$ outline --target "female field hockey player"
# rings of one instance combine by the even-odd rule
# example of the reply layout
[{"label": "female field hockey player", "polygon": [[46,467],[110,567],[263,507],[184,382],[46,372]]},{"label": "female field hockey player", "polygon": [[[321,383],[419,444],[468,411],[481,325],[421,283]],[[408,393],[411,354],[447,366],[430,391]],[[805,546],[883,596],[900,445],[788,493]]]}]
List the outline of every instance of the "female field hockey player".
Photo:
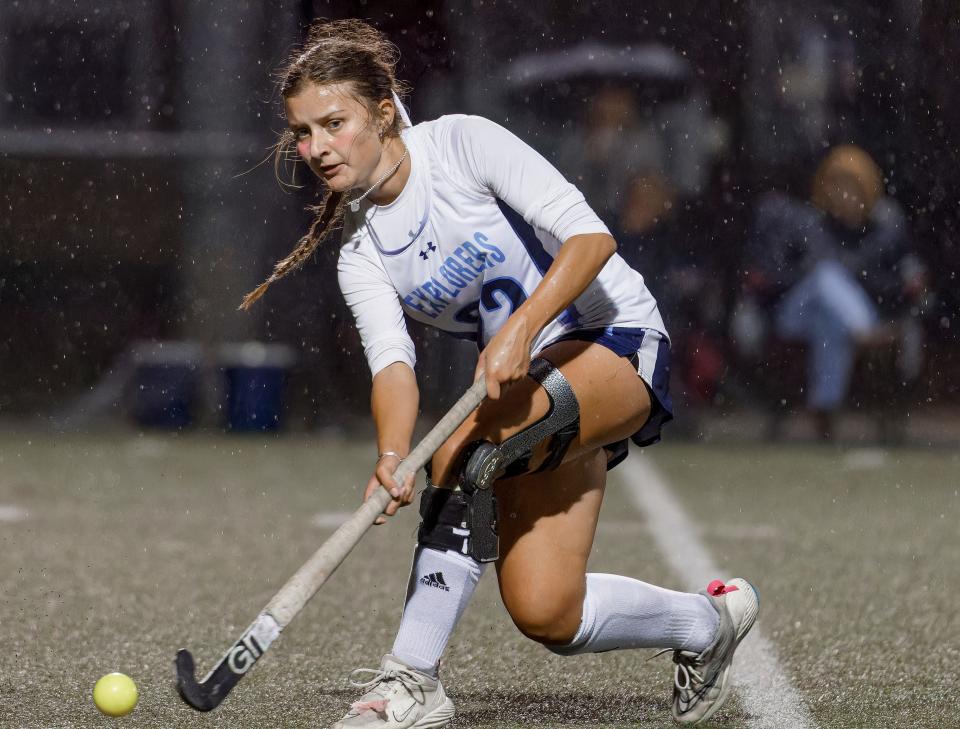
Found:
[{"label": "female field hockey player", "polygon": [[627,648],[672,648],[675,665],[673,715],[680,722],[700,722],[712,715],[727,697],[732,654],[755,620],[759,599],[747,580],[715,581],[699,595],[675,592],[622,576],[586,572],[608,470],[626,457],[628,439],[639,445],[655,443],[672,412],[667,386],[669,343],[657,307],[641,276],[616,255],[617,244],[578,191],[541,156],[502,127],[478,116],[452,115],[410,127],[399,101],[395,49],[382,34],[361,21],[315,23],[304,47],[292,56],[281,80],[290,143],[328,190],[307,235],[242,304],[249,307],[273,282],[299,266],[342,218],[343,234],[337,273],[342,292],[355,318],[373,378],[371,399],[379,456],[364,498],[383,486],[393,496],[386,517],[413,500],[413,479],[398,485],[390,476],[408,451],[418,409],[414,347],[404,325],[405,315],[476,343],[489,397],[433,456],[411,576],[396,642],[378,669],[356,670],[353,683],[365,693],[335,727],[442,727],[452,719],[455,710],[437,675],[440,657],[488,562],[494,559],[503,603],[521,633],[563,656]]}]

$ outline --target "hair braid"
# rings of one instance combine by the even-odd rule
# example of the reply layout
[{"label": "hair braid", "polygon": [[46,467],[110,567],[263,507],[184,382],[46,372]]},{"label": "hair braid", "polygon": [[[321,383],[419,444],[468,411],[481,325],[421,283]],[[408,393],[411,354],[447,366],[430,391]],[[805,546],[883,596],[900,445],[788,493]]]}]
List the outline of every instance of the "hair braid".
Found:
[{"label": "hair braid", "polygon": [[[280,92],[285,99],[296,94],[308,84],[318,85],[346,83],[360,102],[366,105],[371,114],[375,114],[378,101],[406,93],[407,85],[396,79],[395,69],[400,53],[383,33],[364,21],[349,19],[336,21],[317,21],[310,27],[305,45],[293,51],[279,75]],[[314,252],[322,240],[343,217],[345,193],[328,191],[319,205],[307,207],[315,217],[307,233],[300,238],[292,252],[276,264],[272,273],[263,283],[244,297],[240,308],[246,310],[262,296],[273,282],[298,269]],[[296,161],[295,153],[291,150],[292,135],[285,131],[275,147],[275,173],[279,173],[280,166],[290,160]],[[385,137],[399,137],[403,123],[398,112],[385,132]]]},{"label": "hair braid", "polygon": [[322,240],[334,227],[342,217],[344,204],[344,193],[340,192],[328,191],[320,205],[307,207],[316,216],[306,234],[301,237],[293,251],[275,265],[273,272],[264,282],[244,297],[239,309],[248,310],[266,291],[273,282],[300,268],[316,249]]}]

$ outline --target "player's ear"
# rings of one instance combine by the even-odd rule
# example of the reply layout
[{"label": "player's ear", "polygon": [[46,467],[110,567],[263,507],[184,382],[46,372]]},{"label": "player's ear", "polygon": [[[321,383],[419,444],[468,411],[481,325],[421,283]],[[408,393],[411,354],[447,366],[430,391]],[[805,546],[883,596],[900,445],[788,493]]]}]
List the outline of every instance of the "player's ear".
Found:
[{"label": "player's ear", "polygon": [[380,131],[381,139],[385,136],[387,130],[392,127],[397,111],[392,99],[382,99],[378,104]]}]

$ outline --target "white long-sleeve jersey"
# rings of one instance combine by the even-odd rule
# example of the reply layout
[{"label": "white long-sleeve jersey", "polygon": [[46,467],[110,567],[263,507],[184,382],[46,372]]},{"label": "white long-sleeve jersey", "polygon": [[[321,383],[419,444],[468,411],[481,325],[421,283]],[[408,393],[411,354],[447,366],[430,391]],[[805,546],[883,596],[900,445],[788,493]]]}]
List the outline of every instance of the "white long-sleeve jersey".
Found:
[{"label": "white long-sleeve jersey", "polygon": [[[501,126],[478,116],[450,115],[403,130],[402,137],[409,150],[412,171],[401,193],[390,205],[377,206],[365,201],[357,213],[346,212],[338,269],[339,286],[355,318],[372,375],[398,360],[414,367],[416,358],[413,343],[406,330],[404,315],[484,347],[512,313],[536,289],[564,241],[577,234],[609,233],[580,192],[538,153]],[[666,334],[657,306],[640,275],[615,253],[585,291],[538,335],[531,350],[534,354],[569,331],[613,327],[648,328]]]}]

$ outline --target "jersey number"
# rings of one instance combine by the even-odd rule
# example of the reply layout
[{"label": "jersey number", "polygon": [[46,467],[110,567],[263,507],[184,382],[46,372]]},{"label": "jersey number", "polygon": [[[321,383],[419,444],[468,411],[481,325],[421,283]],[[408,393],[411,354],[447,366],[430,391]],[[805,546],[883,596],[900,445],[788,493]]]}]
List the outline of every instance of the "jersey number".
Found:
[{"label": "jersey number", "polygon": [[[456,321],[478,327],[478,339],[481,344],[483,340],[482,323],[479,311],[481,305],[486,312],[499,310],[503,304],[501,300],[505,297],[509,307],[508,317],[527,299],[527,294],[519,283],[514,279],[506,277],[499,277],[483,284],[479,301],[471,303],[458,311],[454,317]],[[498,292],[503,296],[497,296]]]}]

